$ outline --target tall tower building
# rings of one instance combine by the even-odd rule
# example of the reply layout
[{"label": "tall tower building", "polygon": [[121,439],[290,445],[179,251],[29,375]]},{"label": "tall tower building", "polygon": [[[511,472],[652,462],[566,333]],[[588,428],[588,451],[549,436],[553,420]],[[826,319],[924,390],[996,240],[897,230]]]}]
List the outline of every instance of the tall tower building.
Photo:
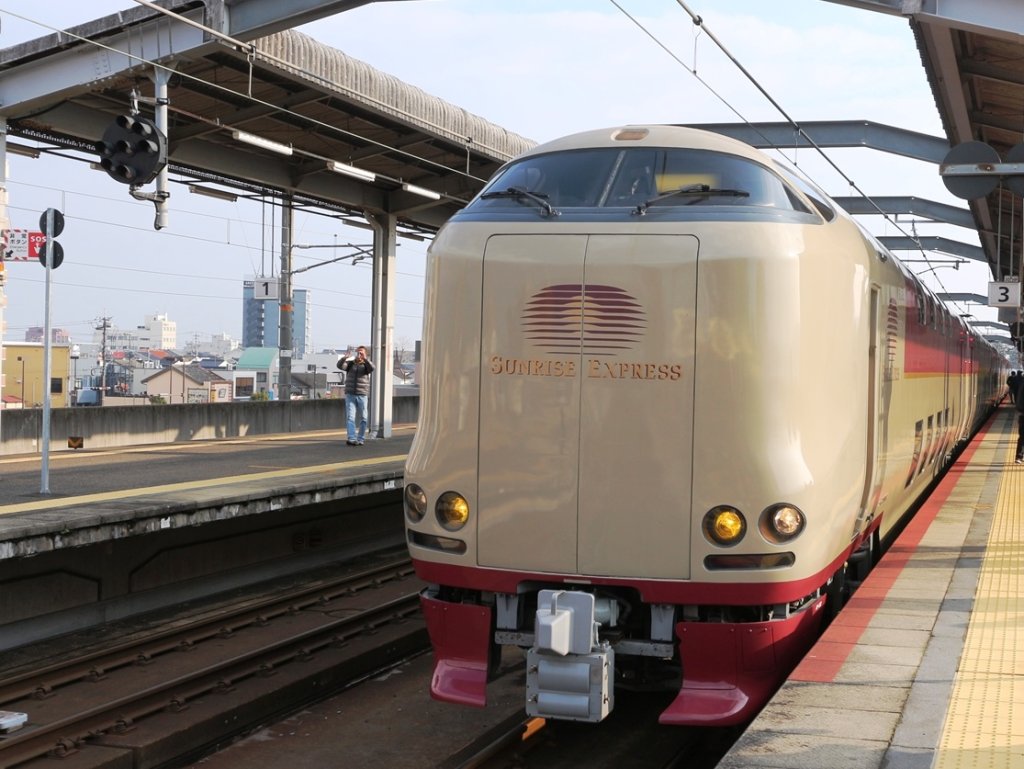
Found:
[{"label": "tall tower building", "polygon": [[[251,279],[243,281],[243,305],[242,348],[273,346],[277,346],[277,335],[279,306],[276,300],[255,299],[255,281]],[[268,324],[273,331],[272,343],[268,344],[266,333]]]},{"label": "tall tower building", "polygon": [[[255,279],[248,279],[243,282],[243,304],[242,347],[279,347],[280,335],[280,300],[275,298],[271,299],[256,298]],[[292,341],[293,359],[301,359],[308,351],[311,324],[310,319],[308,290],[302,289],[293,289]]]}]

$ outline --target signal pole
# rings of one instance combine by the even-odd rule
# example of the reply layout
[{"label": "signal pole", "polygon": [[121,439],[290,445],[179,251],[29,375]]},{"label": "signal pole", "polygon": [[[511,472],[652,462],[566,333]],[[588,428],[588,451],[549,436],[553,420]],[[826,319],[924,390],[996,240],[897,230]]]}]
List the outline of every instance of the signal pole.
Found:
[{"label": "signal pole", "polygon": [[[7,213],[7,122],[5,117],[0,117],[0,229],[9,229],[9,221]],[[7,255],[0,250],[0,382],[3,382],[3,372],[4,344],[3,340],[4,328],[4,309],[6,305],[5,284],[5,269],[4,260]],[[0,447],[2,447],[2,429],[0,429]],[[0,415],[3,411],[3,406],[0,402]],[[5,392],[1,387],[0,392]]]},{"label": "signal pole", "polygon": [[106,371],[107,333],[112,317],[103,317],[99,319],[101,325],[94,327],[102,332],[101,341],[100,363],[101,369],[100,404],[102,405],[106,392]]}]

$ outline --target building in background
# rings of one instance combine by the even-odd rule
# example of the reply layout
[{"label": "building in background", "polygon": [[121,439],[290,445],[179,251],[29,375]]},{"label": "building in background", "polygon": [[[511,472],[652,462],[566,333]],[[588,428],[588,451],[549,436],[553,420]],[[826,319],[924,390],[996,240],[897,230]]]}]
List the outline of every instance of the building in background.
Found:
[{"label": "building in background", "polygon": [[[243,292],[242,347],[246,349],[257,347],[272,348],[280,348],[280,298],[261,298],[257,296],[257,279],[248,279],[243,282]],[[311,337],[311,322],[308,289],[294,289],[292,300],[293,309],[292,322],[292,360],[302,360],[309,352],[309,341]],[[273,284],[276,290],[276,277]]]},{"label": "building in background", "polygon": [[[23,341],[35,343],[41,343],[44,341],[45,333],[44,327],[31,327],[26,330]],[[55,344],[69,344],[71,340],[71,336],[70,332],[62,328],[51,328],[51,341]]]},{"label": "building in background", "polygon": [[224,359],[232,357],[233,352],[237,357],[241,352],[241,346],[239,340],[233,338],[227,333],[212,334],[208,342],[201,343],[202,348],[200,352],[205,355]]},{"label": "building in background", "polygon": [[143,325],[138,327],[140,334],[139,341],[142,349],[156,348],[161,349],[174,349],[178,348],[177,335],[177,325],[175,321],[171,321],[166,313],[147,316]]},{"label": "building in background", "polygon": [[[0,401],[4,408],[33,408],[42,406],[44,398],[44,347],[41,343],[15,342],[3,342],[0,351],[3,358],[3,377],[0,381]],[[68,393],[71,383],[71,367],[70,344],[55,345],[51,346],[51,378],[50,383],[51,407],[58,408],[69,406]]]},{"label": "building in background", "polygon": [[99,318],[95,327],[92,342],[97,350],[139,352],[154,349],[177,349],[177,325],[175,321],[170,320],[167,314],[155,314],[146,317],[143,324],[130,329],[120,328],[112,324],[112,318],[108,317]]},{"label": "building in background", "polygon": [[268,397],[278,398],[279,353],[277,347],[254,347],[245,349],[236,364],[234,374],[235,398],[247,398],[260,393],[266,393]]},{"label": "building in background", "polygon": [[169,404],[194,403],[206,403],[230,401],[233,395],[233,388],[230,379],[226,379],[216,372],[197,365],[177,363],[162,369],[142,380],[149,397],[159,397]]}]

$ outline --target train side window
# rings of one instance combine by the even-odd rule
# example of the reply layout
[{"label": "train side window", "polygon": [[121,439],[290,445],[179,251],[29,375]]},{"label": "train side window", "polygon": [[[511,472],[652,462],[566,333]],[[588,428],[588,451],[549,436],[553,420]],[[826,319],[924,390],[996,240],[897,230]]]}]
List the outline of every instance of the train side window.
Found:
[{"label": "train side window", "polygon": [[[836,215],[834,208],[829,204],[827,196],[819,189],[792,169],[779,165],[780,170],[785,178],[807,198],[825,221],[832,221]],[[801,203],[794,206],[799,210],[804,210],[805,206]],[[796,197],[793,193],[789,192],[791,198]]]},{"label": "train side window", "polygon": [[907,478],[905,483],[905,487],[909,487],[913,481],[920,463],[923,445],[924,433],[924,420],[917,420],[915,427],[914,449],[912,459]]},{"label": "train side window", "polygon": [[924,461],[920,463],[919,472],[923,472],[925,466],[930,464],[934,458],[935,454],[935,446],[934,439],[935,435],[934,428],[934,415],[928,415],[927,422],[926,447],[924,453]]}]

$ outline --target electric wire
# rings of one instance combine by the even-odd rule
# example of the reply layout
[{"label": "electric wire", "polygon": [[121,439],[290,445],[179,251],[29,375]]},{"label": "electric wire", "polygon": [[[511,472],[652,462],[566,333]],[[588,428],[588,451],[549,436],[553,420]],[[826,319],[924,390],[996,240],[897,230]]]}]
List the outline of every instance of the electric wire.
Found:
[{"label": "electric wire", "polygon": [[[100,41],[84,37],[67,30],[62,30],[16,13],[0,9],[11,16],[37,25],[84,44],[94,46],[106,52],[125,57],[138,64],[143,64],[165,71],[173,76],[201,84],[213,90],[243,98],[256,105],[268,108],[271,113],[282,113],[296,118],[307,124],[324,129],[330,133],[343,136],[356,142],[373,145],[387,152],[396,154],[419,163],[445,172],[467,177],[476,182],[482,183],[486,180],[454,167],[420,156],[408,151],[294,111],[284,106],[276,105],[248,93],[241,93],[225,86],[172,68],[134,53],[109,46]],[[290,69],[321,83],[326,83],[339,90],[346,90],[365,99],[371,98],[356,91],[341,88],[339,84],[324,79],[299,67],[239,41],[233,41],[233,45],[252,51],[253,60],[260,58],[285,65]],[[234,126],[189,113],[190,117],[220,131],[236,130]],[[292,147],[293,154],[326,162],[336,160],[299,148]],[[385,174],[377,174],[377,179],[394,184],[402,184],[403,179],[390,177]],[[457,196],[441,193],[445,198],[464,203],[469,202]],[[177,18],[183,18],[179,14],[154,6],[158,10]],[[172,104],[167,108],[176,111]],[[497,155],[506,155],[494,150]],[[425,122],[416,117],[417,122]]]},{"label": "electric wire", "polygon": [[[918,237],[907,232],[865,192],[842,169],[812,138],[800,125],[723,44],[708,27],[704,20],[689,7],[684,0],[675,1],[690,18],[693,24],[699,28],[739,70],[793,128],[797,135],[805,140],[839,175],[847,184],[861,196],[891,225],[904,235],[916,243],[930,265],[932,261],[927,255],[926,250]],[[615,0],[609,0],[616,8],[729,108],[742,121],[764,139],[765,143],[785,157],[783,149],[773,143],[749,120],[724,97],[712,88],[697,72],[695,67],[689,67],[638,20]],[[949,293],[940,277],[931,273],[944,293]],[[966,309],[957,299],[951,302],[960,309]],[[922,282],[922,287],[931,292]]]}]

